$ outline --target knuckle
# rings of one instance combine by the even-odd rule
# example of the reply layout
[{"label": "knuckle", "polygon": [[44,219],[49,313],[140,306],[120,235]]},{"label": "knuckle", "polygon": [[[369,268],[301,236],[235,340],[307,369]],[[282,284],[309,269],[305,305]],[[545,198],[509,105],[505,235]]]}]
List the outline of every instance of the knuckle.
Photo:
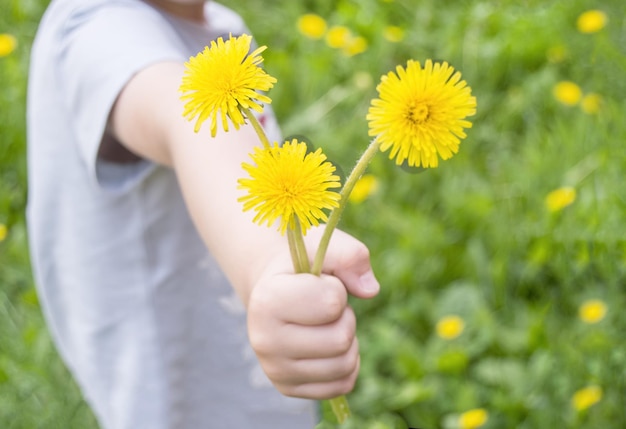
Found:
[{"label": "knuckle", "polygon": [[279,366],[266,363],[263,367],[263,371],[271,382],[276,386],[282,386],[286,387],[283,383],[285,380],[284,373]]},{"label": "knuckle", "polygon": [[340,381],[336,382],[331,390],[333,392],[328,397],[335,397],[347,394],[351,392],[354,388],[356,381],[356,377],[350,376]]},{"label": "knuckle", "polygon": [[265,310],[266,312],[271,302],[267,294],[260,293],[258,289],[254,289],[249,298],[248,303],[247,310],[248,318],[248,322],[262,318]]},{"label": "knuckle", "polygon": [[345,376],[352,374],[357,371],[359,366],[360,360],[358,345],[358,341],[355,339],[350,348],[350,349],[345,358],[344,367],[344,372]]},{"label": "knuckle", "polygon": [[356,367],[350,375],[345,379],[344,383],[344,388],[346,389],[344,393],[348,393],[352,391],[354,388],[358,377],[359,371],[359,361],[357,358]]},{"label": "knuckle", "polygon": [[248,333],[249,341],[250,345],[257,355],[261,356],[270,355],[273,345],[270,334],[269,336],[261,330],[257,329],[250,329]]},{"label": "knuckle", "polygon": [[294,386],[278,383],[274,383],[274,387],[283,395],[289,397],[301,397],[298,392],[297,390]]},{"label": "knuckle", "polygon": [[344,380],[352,375],[355,371],[357,367],[358,363],[358,357],[354,356],[347,356],[342,359],[337,368],[335,372],[336,377],[337,381]]},{"label": "knuckle", "polygon": [[349,307],[344,310],[341,322],[335,327],[332,344],[336,351],[341,354],[344,354],[349,352],[356,340],[356,319],[352,311]]},{"label": "knuckle", "polygon": [[355,332],[351,327],[347,326],[337,330],[334,340],[334,346],[339,353],[344,354],[348,352],[352,346],[352,345],[355,340]]},{"label": "knuckle", "polygon": [[369,260],[370,258],[370,251],[368,247],[363,243],[359,242],[358,246],[355,249],[355,258],[358,260]]},{"label": "knuckle", "polygon": [[333,321],[340,318],[345,308],[346,302],[344,298],[341,294],[334,291],[330,292],[329,290],[322,299],[325,319],[329,321]]},{"label": "knuckle", "polygon": [[354,246],[351,252],[346,252],[341,255],[342,261],[341,261],[345,266],[349,266],[356,265],[364,261],[369,261],[370,257],[370,252],[368,248],[365,244],[361,242],[357,242]]}]

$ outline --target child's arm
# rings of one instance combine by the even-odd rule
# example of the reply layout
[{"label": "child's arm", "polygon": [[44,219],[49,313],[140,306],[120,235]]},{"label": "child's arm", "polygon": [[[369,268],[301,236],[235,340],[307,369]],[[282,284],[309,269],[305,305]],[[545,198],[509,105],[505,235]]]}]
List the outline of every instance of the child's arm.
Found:
[{"label": "child's arm", "polygon": [[[277,388],[286,395],[314,398],[326,398],[346,393],[352,389],[358,372],[359,363],[354,314],[347,304],[347,293],[363,298],[370,298],[378,293],[378,284],[372,272],[367,248],[355,239],[338,231],[332,241],[321,278],[306,274],[294,275],[286,239],[273,228],[262,227],[252,222],[252,214],[244,211],[237,198],[243,194],[237,187],[237,179],[246,176],[240,163],[249,161],[248,155],[259,140],[250,126],[228,132],[218,131],[216,138],[211,138],[208,123],[198,133],[194,133],[192,124],[182,117],[183,105],[178,91],[183,71],[182,64],[162,63],[151,66],[133,77],[118,98],[110,119],[110,131],[125,147],[143,157],[171,167],[176,171],[190,213],[202,237],[247,307],[249,338],[265,371]],[[306,235],[313,244],[320,232],[313,230]]]}]

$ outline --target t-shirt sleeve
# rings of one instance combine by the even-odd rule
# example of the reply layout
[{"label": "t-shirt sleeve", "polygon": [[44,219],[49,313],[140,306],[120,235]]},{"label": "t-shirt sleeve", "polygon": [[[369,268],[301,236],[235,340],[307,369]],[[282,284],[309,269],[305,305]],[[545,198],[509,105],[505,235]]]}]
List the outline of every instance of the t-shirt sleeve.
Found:
[{"label": "t-shirt sleeve", "polygon": [[177,34],[159,12],[141,2],[118,3],[112,0],[109,4],[91,7],[84,7],[72,14],[61,33],[58,60],[58,80],[65,95],[66,106],[72,119],[71,126],[78,146],[78,151],[91,177],[101,186],[115,190],[127,189],[143,177],[154,166],[147,161],[131,164],[121,164],[114,167],[98,159],[97,154],[112,106],[124,86],[137,72],[154,63],[166,61],[185,61],[180,39]]}]

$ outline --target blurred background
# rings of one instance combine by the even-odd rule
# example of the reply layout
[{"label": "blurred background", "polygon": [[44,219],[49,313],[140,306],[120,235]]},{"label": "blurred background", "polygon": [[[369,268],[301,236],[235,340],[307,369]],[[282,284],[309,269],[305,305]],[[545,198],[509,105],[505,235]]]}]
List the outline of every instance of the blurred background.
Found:
[{"label": "blurred background", "polygon": [[[355,192],[340,225],[370,246],[373,262],[383,289],[379,297],[366,303],[355,300],[363,368],[355,391],[348,397],[355,417],[351,426],[361,428],[612,428],[626,428],[626,186],[626,6],[623,0],[306,0],[269,3],[263,0],[224,1],[244,16],[259,44],[268,46],[264,66],[279,81],[269,94],[286,135],[302,135],[347,173],[369,141],[365,116],[381,76],[407,61],[444,60],[460,71],[477,98],[478,109],[458,154],[435,169],[419,172],[399,168],[382,153],[376,157]],[[25,97],[30,46],[47,0],[0,0],[0,427],[5,429],[40,428],[97,428],[94,419],[52,345],[41,314],[30,271],[24,219],[26,196],[25,133]],[[333,427],[333,418],[324,405],[325,427]]]}]

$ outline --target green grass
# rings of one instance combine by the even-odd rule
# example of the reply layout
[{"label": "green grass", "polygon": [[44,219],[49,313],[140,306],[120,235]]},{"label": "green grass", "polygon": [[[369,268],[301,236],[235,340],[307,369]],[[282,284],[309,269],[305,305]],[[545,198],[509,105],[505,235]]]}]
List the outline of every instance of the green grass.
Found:
[{"label": "green grass", "polygon": [[[263,0],[236,0],[229,3],[244,15],[260,43],[269,46],[264,55],[267,70],[279,80],[270,94],[286,135],[304,135],[347,172],[368,142],[365,114],[380,76],[410,58],[446,60],[462,72],[478,101],[478,111],[459,153],[437,169],[415,174],[398,168],[381,153],[368,168],[380,181],[378,193],[346,210],[341,226],[368,243],[384,291],[373,301],[353,303],[358,316],[363,368],[356,390],[348,397],[355,416],[352,426],[362,428],[454,428],[457,414],[475,408],[486,408],[490,416],[485,428],[621,428],[626,426],[626,346],[624,342],[626,293],[626,194],[622,186],[626,162],[626,79],[626,29],[623,0],[519,1],[361,0],[287,2],[272,8]],[[39,310],[30,272],[23,215],[26,195],[24,100],[29,47],[45,2],[8,0],[0,5],[0,30],[18,37],[18,51],[0,60],[0,223],[8,226],[8,236],[0,244],[0,428],[95,428],[93,418],[52,346]],[[319,13],[332,25],[344,25],[368,40],[368,51],[353,57],[298,34],[295,22],[305,12]],[[575,81],[585,93],[599,93],[604,103],[594,116],[554,100],[551,88],[561,80]],[[580,34],[575,25],[580,12],[599,7],[609,15],[608,27],[596,34]],[[467,325],[461,336],[448,342],[434,333],[435,322],[450,313],[461,316]],[[578,306],[591,297],[603,300],[609,306],[606,318],[593,326],[578,319]],[[544,203],[547,193],[562,186],[573,186],[578,194],[573,204],[558,212],[550,214]],[[570,406],[573,393],[590,384],[602,386],[602,400],[580,414]],[[405,28],[405,39],[399,43],[387,42],[381,35],[388,24]],[[559,61],[554,52],[566,53]]]}]

